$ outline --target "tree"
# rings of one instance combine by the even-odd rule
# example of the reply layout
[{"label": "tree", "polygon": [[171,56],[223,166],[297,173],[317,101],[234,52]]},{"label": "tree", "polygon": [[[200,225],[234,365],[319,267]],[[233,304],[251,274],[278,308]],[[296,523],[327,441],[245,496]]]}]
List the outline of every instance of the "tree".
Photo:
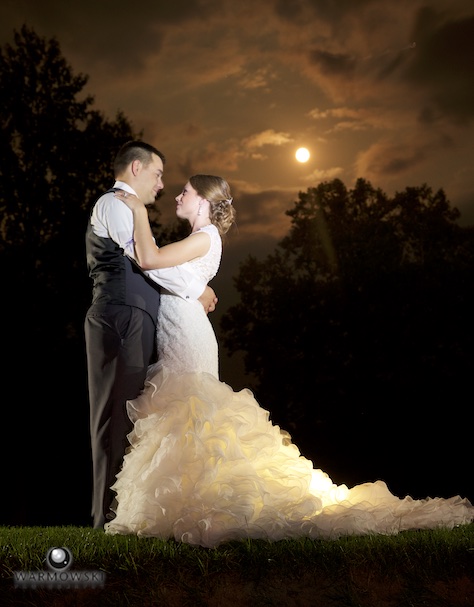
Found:
[{"label": "tree", "polygon": [[[4,309],[7,338],[5,344],[7,363],[3,395],[10,411],[12,402],[20,405],[26,425],[16,440],[22,452],[33,451],[31,461],[45,461],[58,472],[80,461],[75,473],[83,466],[88,481],[88,411],[83,329],[83,321],[91,296],[91,285],[87,274],[84,239],[89,210],[95,199],[113,183],[112,161],[116,151],[125,141],[139,137],[123,114],[118,113],[112,122],[93,108],[93,98],[83,92],[88,76],[74,73],[61,53],[57,39],[45,40],[25,26],[14,34],[14,45],[7,44],[0,51],[0,199],[2,274],[4,289]],[[45,522],[37,502],[31,506],[40,523]],[[62,457],[55,460],[48,448],[55,449],[61,445]],[[84,499],[88,508],[89,492],[84,490]]]},{"label": "tree", "polygon": [[[291,229],[272,254],[261,262],[250,256],[241,266],[235,282],[241,300],[222,317],[224,344],[231,353],[243,350],[246,369],[258,378],[253,388],[262,404],[271,411],[273,419],[291,432],[305,453],[333,467],[340,455],[368,463],[378,440],[394,442],[401,432],[410,434],[421,427],[433,429],[432,417],[427,418],[426,403],[461,399],[474,366],[472,320],[473,303],[474,231],[457,225],[458,211],[452,208],[443,191],[434,192],[426,185],[398,192],[392,199],[361,178],[350,191],[337,179],[300,193],[298,202],[287,213],[291,218]],[[390,428],[379,440],[381,427]]]},{"label": "tree", "polygon": [[[40,312],[48,317],[51,304],[55,309],[55,315],[65,313],[69,318],[74,305],[82,311],[91,292],[84,284],[87,279],[84,269],[84,233],[88,211],[94,199],[110,185],[112,174],[111,160],[114,152],[123,142],[134,137],[131,125],[122,114],[118,114],[114,122],[109,122],[98,112],[91,109],[94,100],[89,96],[79,97],[88,80],[83,74],[75,75],[61,54],[59,44],[55,39],[46,41],[25,26],[14,34],[15,46],[7,45],[0,51],[0,89],[2,93],[0,108],[0,206],[2,221],[2,254],[6,262],[9,281],[18,288],[22,285],[26,292],[16,299],[15,308],[27,298],[30,315],[32,288],[36,293],[35,306],[45,299],[49,302]],[[68,332],[71,327],[68,319],[64,317],[61,329]],[[54,305],[62,295],[67,296],[69,304]],[[45,323],[50,339],[52,325]],[[70,298],[71,293],[77,293],[77,298]]]}]

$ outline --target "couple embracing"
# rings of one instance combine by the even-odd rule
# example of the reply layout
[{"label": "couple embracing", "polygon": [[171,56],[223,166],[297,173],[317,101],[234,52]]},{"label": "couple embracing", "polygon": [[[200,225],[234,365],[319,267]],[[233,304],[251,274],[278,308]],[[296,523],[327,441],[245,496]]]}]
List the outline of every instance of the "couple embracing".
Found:
[{"label": "couple embracing", "polygon": [[214,175],[193,175],[176,198],[176,216],[189,221],[190,235],[180,241],[158,248],[150,228],[146,206],[152,204],[163,186],[164,154],[147,143],[132,140],[120,149],[114,162],[115,184],[94,204],[86,235],[87,262],[93,285],[93,298],[85,319],[93,472],[93,525],[111,534],[132,534],[170,539],[210,547],[233,539],[260,538],[275,540],[302,537],[333,539],[345,534],[396,533],[405,529],[449,527],[474,521],[474,507],[462,497],[415,500],[393,496],[383,481],[353,486],[335,485],[328,475],[302,456],[285,431],[271,423],[268,411],[261,408],[249,390],[235,392],[218,378],[218,344],[207,314],[215,309],[217,298],[207,283],[217,274],[222,254],[222,239],[235,220],[235,210],[228,182]]}]

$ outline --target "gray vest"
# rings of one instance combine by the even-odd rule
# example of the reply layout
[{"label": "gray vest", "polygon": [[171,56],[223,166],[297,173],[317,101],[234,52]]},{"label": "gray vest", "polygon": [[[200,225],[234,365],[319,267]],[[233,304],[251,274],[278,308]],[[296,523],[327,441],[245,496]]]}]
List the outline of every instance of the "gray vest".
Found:
[{"label": "gray vest", "polygon": [[89,220],[86,232],[86,254],[88,271],[93,283],[92,304],[108,304],[134,306],[147,312],[156,325],[159,303],[159,286],[145,275],[136,263],[123,254],[123,249],[111,239],[97,236],[93,231],[90,219]]}]

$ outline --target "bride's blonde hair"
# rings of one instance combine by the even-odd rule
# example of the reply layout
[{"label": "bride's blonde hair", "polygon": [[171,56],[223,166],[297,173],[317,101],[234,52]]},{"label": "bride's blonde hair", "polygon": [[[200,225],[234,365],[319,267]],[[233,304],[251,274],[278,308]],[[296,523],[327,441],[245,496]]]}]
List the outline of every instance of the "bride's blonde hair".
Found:
[{"label": "bride's blonde hair", "polygon": [[211,221],[217,228],[222,236],[228,232],[235,220],[236,212],[234,207],[229,185],[226,180],[218,176],[198,174],[191,177],[189,182],[199,195],[209,201],[210,205],[210,210],[209,212]]}]

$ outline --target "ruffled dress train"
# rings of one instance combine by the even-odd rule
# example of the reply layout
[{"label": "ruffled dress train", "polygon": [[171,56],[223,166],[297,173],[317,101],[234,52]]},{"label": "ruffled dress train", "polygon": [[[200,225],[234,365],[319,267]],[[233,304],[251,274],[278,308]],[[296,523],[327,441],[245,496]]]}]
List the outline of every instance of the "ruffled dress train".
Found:
[{"label": "ruffled dress train", "polygon": [[288,435],[270,422],[268,412],[261,408],[249,390],[236,392],[209,374],[176,374],[161,370],[150,379],[144,392],[130,407],[130,414],[136,425],[130,436],[131,448],[114,488],[118,495],[119,506],[115,519],[107,525],[107,532],[171,538],[191,544],[213,547],[225,541],[248,538],[262,538],[273,541],[301,537],[333,539],[350,534],[395,534],[403,530],[442,527],[450,528],[474,520],[474,509],[467,500],[462,498],[414,500],[409,497],[401,499],[391,494],[384,482],[366,483],[349,489],[344,485],[336,486],[325,472],[313,468],[312,462],[302,456]]}]

